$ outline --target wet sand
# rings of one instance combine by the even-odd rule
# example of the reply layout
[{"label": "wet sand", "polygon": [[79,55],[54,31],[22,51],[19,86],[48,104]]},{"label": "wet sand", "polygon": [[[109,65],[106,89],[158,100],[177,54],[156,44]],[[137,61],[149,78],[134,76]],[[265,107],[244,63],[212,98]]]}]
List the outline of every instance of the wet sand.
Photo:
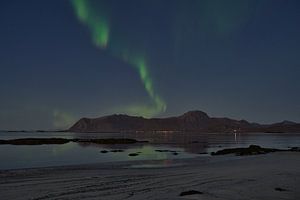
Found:
[{"label": "wet sand", "polygon": [[[209,157],[201,157],[194,159],[185,159],[169,161],[139,161],[86,165],[44,168],[14,170],[0,171],[0,198],[4,200],[21,199],[41,200],[44,199],[106,199],[110,200],[115,199],[192,199],[214,200],[217,199],[239,200],[264,199],[262,200],[287,199],[294,200],[300,199],[300,154],[296,152],[277,152],[263,155],[249,156],[240,157],[231,155]],[[181,193],[188,194],[190,190],[198,191],[198,194],[180,196]]]}]

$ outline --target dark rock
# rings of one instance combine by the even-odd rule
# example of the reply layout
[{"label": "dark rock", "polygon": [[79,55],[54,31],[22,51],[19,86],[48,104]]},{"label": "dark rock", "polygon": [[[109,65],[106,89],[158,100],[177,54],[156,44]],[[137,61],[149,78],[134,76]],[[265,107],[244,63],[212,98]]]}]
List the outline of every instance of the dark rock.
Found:
[{"label": "dark rock", "polygon": [[187,191],[181,192],[179,196],[196,195],[197,194],[203,194],[203,192],[198,191],[194,190],[191,190]]},{"label": "dark rock", "polygon": [[157,152],[166,152],[166,150],[154,150]]},{"label": "dark rock", "polygon": [[300,152],[300,147],[294,147],[287,149],[283,149],[267,148],[263,148],[259,146],[255,145],[251,145],[247,148],[233,148],[220,150],[216,152],[212,152],[211,155],[219,155],[234,154],[238,156],[254,155],[263,154],[274,152]]},{"label": "dark rock", "polygon": [[128,154],[128,156],[138,156],[140,154],[136,153],[132,153]]},{"label": "dark rock", "polygon": [[178,155],[180,153],[174,152],[173,155]]},{"label": "dark rock", "polygon": [[289,190],[278,187],[275,187],[277,188],[273,188],[277,191],[287,191]]},{"label": "dark rock", "polygon": [[115,153],[119,152],[123,152],[125,150],[117,149],[115,150],[114,150],[109,151]]},{"label": "dark rock", "polygon": [[264,154],[272,152],[280,151],[284,151],[283,150],[277,149],[267,148],[263,148],[259,146],[255,145],[251,145],[247,148],[233,148],[220,150],[216,152],[212,152],[211,155],[222,155],[231,154],[235,154],[239,156],[251,155]]},{"label": "dark rock", "polygon": [[108,153],[108,151],[106,150],[103,150],[99,152],[103,153]]},{"label": "dark rock", "polygon": [[157,152],[167,152],[176,153],[178,151],[170,150],[154,150]]},{"label": "dark rock", "polygon": [[132,144],[140,142],[134,139],[122,138],[120,139],[112,138],[110,139],[75,139],[76,142],[82,143],[86,143],[103,144]]},{"label": "dark rock", "polygon": [[19,145],[35,145],[52,144],[64,144],[69,142],[73,140],[69,139],[57,138],[22,138],[20,139],[4,140],[0,140],[0,144],[4,144]]},{"label": "dark rock", "polygon": [[300,147],[293,147],[289,149],[290,151],[299,152],[300,152]]}]

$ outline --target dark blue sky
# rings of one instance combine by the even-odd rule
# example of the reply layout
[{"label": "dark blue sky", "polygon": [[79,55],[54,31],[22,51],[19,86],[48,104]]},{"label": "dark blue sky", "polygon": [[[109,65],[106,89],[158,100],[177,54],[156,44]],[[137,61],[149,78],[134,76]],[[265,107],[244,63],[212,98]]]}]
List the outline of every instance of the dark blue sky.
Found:
[{"label": "dark blue sky", "polygon": [[0,68],[1,72],[0,87],[0,129],[49,129],[63,127],[82,116],[95,117],[124,111],[120,108],[132,104],[150,104],[151,100],[142,83],[136,69],[116,55],[118,51],[141,52],[146,57],[149,71],[156,92],[163,99],[167,106],[166,110],[156,116],[179,115],[189,110],[202,110],[213,116],[224,116],[233,118],[266,123],[287,119],[300,122],[300,25],[300,0],[264,0],[260,1],[250,0],[209,0],[203,1],[167,0],[163,1],[155,0],[120,0],[90,1],[96,15],[103,16],[108,20],[110,31],[109,47],[105,49],[94,46],[89,27],[79,21],[70,1],[64,0],[41,1],[37,0],[3,0],[0,4]]}]

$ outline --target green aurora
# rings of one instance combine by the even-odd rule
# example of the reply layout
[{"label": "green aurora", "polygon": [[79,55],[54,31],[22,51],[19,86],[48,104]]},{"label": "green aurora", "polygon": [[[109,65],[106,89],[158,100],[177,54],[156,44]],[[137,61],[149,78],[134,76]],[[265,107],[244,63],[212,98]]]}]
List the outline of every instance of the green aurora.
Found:
[{"label": "green aurora", "polygon": [[113,56],[118,58],[132,66],[136,69],[142,82],[145,89],[152,101],[150,105],[139,104],[135,105],[131,105],[124,108],[120,108],[118,111],[126,112],[128,114],[133,115],[137,115],[147,117],[152,117],[161,113],[166,110],[166,104],[160,95],[156,92],[153,84],[153,80],[150,74],[148,65],[144,56],[137,55],[132,53],[131,54],[125,53],[127,49],[117,49],[110,41],[110,32],[109,21],[105,15],[95,11],[88,0],[71,0],[72,5],[79,20],[88,27],[92,35],[93,41],[96,46],[100,48],[109,52]]},{"label": "green aurora", "polygon": [[93,40],[96,46],[98,46],[102,48],[106,48],[108,43],[109,37],[109,28],[107,19],[104,18],[106,17],[100,16],[96,13],[95,13],[93,9],[90,9],[89,1],[85,0],[72,0],[73,6],[76,14],[80,21],[88,26],[89,29],[92,34]]},{"label": "green aurora", "polygon": [[[133,67],[137,72],[140,78],[144,88],[150,99],[150,103],[137,102],[126,106],[119,106],[109,109],[112,113],[124,113],[137,116],[152,117],[164,112],[167,106],[162,97],[156,92],[149,68],[149,60],[143,52],[144,48],[140,45],[133,47],[132,39],[129,35],[119,33],[123,31],[112,21],[110,21],[111,13],[111,9],[102,1],[80,0],[70,0],[78,20],[87,27],[91,35],[92,39],[94,45],[116,58]],[[229,0],[225,2],[221,1],[216,1],[206,0],[200,1],[194,0],[185,5],[184,1],[174,1],[176,16],[172,17],[174,31],[171,34],[173,39],[175,60],[179,55],[182,49],[187,47],[186,41],[199,35],[204,34],[212,35],[218,38],[223,38],[229,35],[249,20],[253,13],[256,3],[251,1],[245,1]],[[65,127],[70,126],[76,117],[69,113],[59,110],[55,110],[53,114],[55,127]],[[149,7],[161,4],[161,1],[146,0],[144,1]],[[193,27],[194,32],[186,31]]]}]

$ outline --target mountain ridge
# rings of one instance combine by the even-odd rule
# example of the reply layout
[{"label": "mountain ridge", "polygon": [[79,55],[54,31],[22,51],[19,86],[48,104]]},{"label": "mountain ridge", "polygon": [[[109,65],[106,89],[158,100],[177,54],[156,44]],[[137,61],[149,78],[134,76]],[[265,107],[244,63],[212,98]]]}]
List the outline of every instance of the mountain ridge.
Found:
[{"label": "mountain ridge", "polygon": [[291,122],[286,120],[281,122],[270,124],[251,123],[245,120],[237,120],[224,117],[211,117],[203,111],[196,110],[194,111],[189,111],[179,116],[160,118],[146,118],[139,116],[132,116],[124,114],[117,114],[109,115],[97,118],[82,118],[69,128],[68,131],[77,132],[154,132],[201,132],[205,132],[209,133],[214,132],[300,132],[300,123]]}]

